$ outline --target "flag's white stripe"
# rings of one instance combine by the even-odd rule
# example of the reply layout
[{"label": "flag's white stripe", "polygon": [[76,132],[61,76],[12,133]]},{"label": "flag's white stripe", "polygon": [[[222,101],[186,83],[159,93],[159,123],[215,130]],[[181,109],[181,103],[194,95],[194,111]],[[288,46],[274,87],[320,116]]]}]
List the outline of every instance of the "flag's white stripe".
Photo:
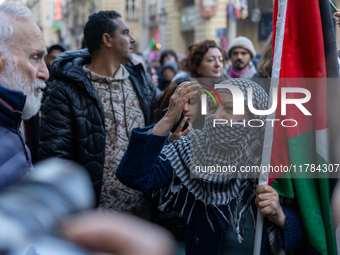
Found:
[{"label": "flag's white stripe", "polygon": [[316,130],[316,152],[323,158],[328,162],[330,162],[329,153],[328,134],[328,128],[321,130]]},{"label": "flag's white stripe", "polygon": [[[286,19],[287,3],[288,0],[278,0],[278,8],[277,25],[275,41],[274,57],[273,62],[272,75],[270,91],[270,100],[269,105],[273,104],[272,103],[272,89],[278,87],[281,64],[282,52],[284,35]],[[264,144],[262,158],[262,165],[269,165],[271,156],[273,140],[273,133],[274,129],[271,124],[266,126]],[[253,255],[260,255],[262,239],[263,225],[263,217],[258,209],[257,215],[256,228],[254,244],[254,248]],[[259,185],[264,185],[268,184],[268,173],[266,174],[261,174],[259,178]],[[275,119],[275,112],[267,117],[269,119]]]},{"label": "flag's white stripe", "polygon": [[147,57],[152,50],[152,49],[149,45],[148,48],[141,54],[145,57]]}]

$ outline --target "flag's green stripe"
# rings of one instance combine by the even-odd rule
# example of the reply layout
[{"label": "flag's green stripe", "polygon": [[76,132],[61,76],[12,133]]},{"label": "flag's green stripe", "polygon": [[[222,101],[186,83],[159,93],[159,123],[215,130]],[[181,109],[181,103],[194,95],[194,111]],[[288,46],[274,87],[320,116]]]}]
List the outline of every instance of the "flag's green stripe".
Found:
[{"label": "flag's green stripe", "polygon": [[[329,180],[326,178],[315,179],[317,178],[300,178],[303,177],[310,177],[309,175],[290,172],[292,178],[290,178],[288,173],[280,177],[289,177],[287,179],[278,178],[271,184],[278,192],[280,195],[291,198],[297,198],[297,202],[299,206],[302,218],[307,235],[312,246],[323,254],[333,254],[334,248],[336,249],[331,219],[330,202],[330,193]],[[299,168],[300,165],[304,166],[301,171],[305,172],[305,168],[304,164],[327,164],[326,160],[316,153],[315,135],[315,131],[310,131],[288,139],[289,153],[289,159],[291,164]],[[313,174],[318,174],[318,172],[314,172]]]},{"label": "flag's green stripe", "polygon": [[282,196],[293,199],[295,197],[294,194],[294,189],[292,181],[290,177],[290,173],[284,173],[280,176],[281,177],[277,179],[270,185],[277,191],[280,196]]},{"label": "flag's green stripe", "polygon": [[154,48],[152,47],[156,46],[156,43],[154,39],[153,38],[150,42],[149,47]]},{"label": "flag's green stripe", "polygon": [[[336,242],[335,238],[333,225],[331,220],[332,218],[331,211],[331,203],[330,199],[331,195],[331,189],[329,179],[325,178],[321,178],[317,180],[320,188],[321,187],[319,192],[321,204],[321,208],[323,217],[323,219],[330,219],[330,220],[324,220],[325,229],[327,237],[328,254],[337,254]],[[317,160],[318,164],[326,164],[328,163],[323,157],[318,154],[317,155]],[[325,174],[330,174],[328,173],[322,173]],[[321,176],[324,177],[326,176]]]},{"label": "flag's green stripe", "polygon": [[[319,179],[318,178],[319,186],[324,187],[324,193],[321,189],[320,196],[320,198],[322,207],[321,207],[323,215],[325,228],[327,239],[328,254],[337,254],[336,240],[335,239],[333,224],[331,220],[332,218],[331,212],[330,191],[331,190],[330,185],[329,179],[323,178],[324,179]],[[325,220],[328,219],[330,220]]]}]

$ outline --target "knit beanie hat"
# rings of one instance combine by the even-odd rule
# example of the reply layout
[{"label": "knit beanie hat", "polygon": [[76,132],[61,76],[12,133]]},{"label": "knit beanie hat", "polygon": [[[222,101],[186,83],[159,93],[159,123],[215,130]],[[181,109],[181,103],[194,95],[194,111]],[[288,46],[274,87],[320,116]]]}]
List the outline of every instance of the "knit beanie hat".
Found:
[{"label": "knit beanie hat", "polygon": [[228,51],[228,57],[231,58],[231,53],[234,48],[243,48],[249,51],[251,58],[254,58],[256,54],[256,52],[252,43],[249,39],[243,36],[240,36],[236,38],[230,43]]}]

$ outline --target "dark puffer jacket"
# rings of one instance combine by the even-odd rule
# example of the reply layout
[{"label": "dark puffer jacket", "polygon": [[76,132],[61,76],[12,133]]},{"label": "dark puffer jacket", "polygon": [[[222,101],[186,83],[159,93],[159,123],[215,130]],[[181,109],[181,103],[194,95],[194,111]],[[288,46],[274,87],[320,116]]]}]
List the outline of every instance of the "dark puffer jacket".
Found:
[{"label": "dark puffer jacket", "polygon": [[[83,50],[65,52],[58,57],[54,63],[52,69],[52,74],[56,79],[48,88],[42,109],[42,120],[40,132],[39,157],[41,159],[52,157],[60,157],[73,160],[82,165],[86,168],[91,177],[96,195],[97,202],[98,204],[101,189],[105,156],[105,117],[102,104],[98,94],[84,72],[82,66],[91,62],[91,57],[87,49]],[[141,64],[134,66],[131,62],[124,64],[130,75],[130,79],[139,97],[140,104],[145,117],[145,125],[149,125],[151,117],[151,104],[160,93],[144,70]]]},{"label": "dark puffer jacket", "polygon": [[28,148],[25,144],[24,136],[20,128],[21,117],[22,115],[22,110],[24,106],[26,97],[22,92],[11,90],[0,86],[0,189],[17,182],[27,173],[29,169],[34,169],[31,160],[30,152]]}]

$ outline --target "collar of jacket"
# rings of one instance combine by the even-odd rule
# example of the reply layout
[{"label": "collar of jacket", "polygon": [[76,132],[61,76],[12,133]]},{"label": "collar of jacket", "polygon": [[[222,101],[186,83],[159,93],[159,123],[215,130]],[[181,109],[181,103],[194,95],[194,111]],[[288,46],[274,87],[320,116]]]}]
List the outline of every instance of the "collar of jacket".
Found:
[{"label": "collar of jacket", "polygon": [[87,77],[83,71],[82,66],[91,62],[91,57],[87,49],[82,49],[84,50],[68,51],[64,52],[57,57],[52,66],[51,70],[51,74],[56,80],[61,79],[70,79],[75,82],[83,84],[87,83]]},{"label": "collar of jacket", "polygon": [[[64,52],[57,57],[52,66],[51,74],[56,80],[61,79],[66,79],[71,80],[75,83],[81,86],[84,86],[88,92],[92,97],[97,99],[98,106],[102,109],[101,100],[92,85],[91,82],[83,71],[82,66],[91,63],[91,56],[87,49],[81,49],[83,50],[69,51]],[[145,89],[146,80],[144,68],[141,64],[135,65],[131,62],[124,63],[124,65],[130,74],[129,78],[137,93],[140,103],[143,112],[145,117],[145,125],[150,125],[151,115],[148,109],[149,102],[148,104],[145,94]],[[102,116],[104,120],[104,111],[102,110]]]},{"label": "collar of jacket", "polygon": [[85,88],[89,95],[97,101],[97,104],[101,112],[101,116],[104,122],[105,117],[103,107],[101,101],[98,94],[95,90],[87,76],[83,70],[82,66],[91,63],[91,56],[88,51],[88,49],[81,49],[83,50],[68,51],[64,52],[57,57],[52,66],[51,70],[51,74],[54,78],[56,80],[71,81],[71,83]]},{"label": "collar of jacket", "polygon": [[147,82],[146,80],[146,76],[144,68],[142,64],[140,63],[136,65],[135,65],[131,62],[126,62],[128,63],[124,63],[125,68],[127,69],[130,74],[129,78],[134,88],[137,93],[139,99],[140,105],[144,114],[145,124],[145,126],[149,126],[151,123],[151,111],[148,109],[151,109],[151,102],[148,102],[145,93],[146,87],[145,87]]},{"label": "collar of jacket", "polygon": [[26,96],[22,93],[24,92],[8,89],[0,85],[0,124],[7,127],[13,131],[17,131],[19,128],[21,120],[22,112],[26,100]]}]

